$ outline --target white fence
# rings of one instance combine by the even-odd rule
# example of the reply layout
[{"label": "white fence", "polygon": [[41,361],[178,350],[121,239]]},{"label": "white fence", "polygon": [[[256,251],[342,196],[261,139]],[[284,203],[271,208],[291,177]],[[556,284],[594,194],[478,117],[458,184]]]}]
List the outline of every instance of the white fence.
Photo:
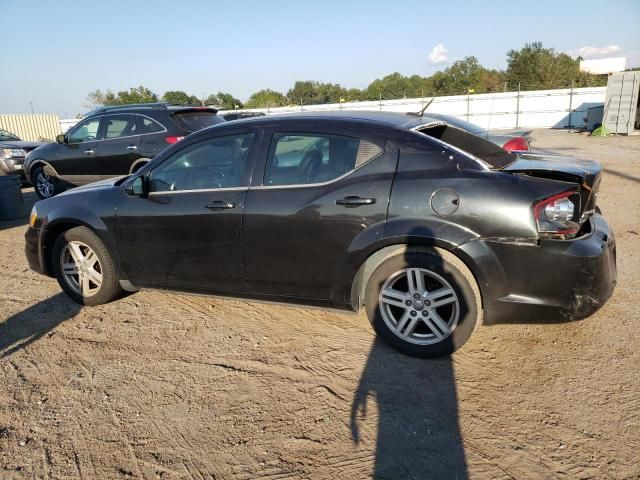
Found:
[{"label": "white fence", "polygon": [[[584,127],[588,108],[605,104],[606,86],[585,88],[548,90],[436,97],[426,112],[446,114],[467,120],[484,128],[491,129]],[[272,114],[307,111],[362,110],[374,110],[404,112],[418,112],[430,101],[432,97],[407,99],[355,102],[336,104],[329,104],[250,109],[245,111],[256,111]]]}]

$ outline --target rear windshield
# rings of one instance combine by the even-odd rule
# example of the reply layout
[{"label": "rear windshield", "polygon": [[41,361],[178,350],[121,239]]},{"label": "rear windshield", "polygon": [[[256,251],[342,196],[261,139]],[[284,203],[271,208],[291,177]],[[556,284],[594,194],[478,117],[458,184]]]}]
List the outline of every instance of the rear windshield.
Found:
[{"label": "rear windshield", "polygon": [[498,170],[506,167],[515,161],[517,157],[515,154],[508,152],[496,145],[477,136],[455,127],[440,123],[424,126],[415,129],[419,132],[440,140],[471,154],[486,163],[491,169]]},{"label": "rear windshield", "polygon": [[176,124],[185,131],[194,132],[213,125],[224,122],[223,118],[212,112],[202,111],[189,111],[174,113],[172,117]]}]

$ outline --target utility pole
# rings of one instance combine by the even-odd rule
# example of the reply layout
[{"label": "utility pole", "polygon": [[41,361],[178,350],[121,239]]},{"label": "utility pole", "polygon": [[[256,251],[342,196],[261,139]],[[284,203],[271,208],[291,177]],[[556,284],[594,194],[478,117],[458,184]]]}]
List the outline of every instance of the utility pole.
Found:
[{"label": "utility pole", "polygon": [[32,101],[29,102],[31,113],[32,114],[34,114],[34,110]]},{"label": "utility pole", "polygon": [[570,94],[569,103],[569,112],[568,123],[567,128],[571,128],[573,127],[572,122],[572,113],[573,107],[572,103],[573,97],[574,82],[572,79],[571,84]]},{"label": "utility pole", "polygon": [[517,98],[516,109],[516,124],[515,128],[519,128],[519,113],[520,91],[521,84],[518,82]]},{"label": "utility pole", "polygon": [[468,87],[467,98],[467,105],[466,120],[469,121],[470,113],[470,90]]}]

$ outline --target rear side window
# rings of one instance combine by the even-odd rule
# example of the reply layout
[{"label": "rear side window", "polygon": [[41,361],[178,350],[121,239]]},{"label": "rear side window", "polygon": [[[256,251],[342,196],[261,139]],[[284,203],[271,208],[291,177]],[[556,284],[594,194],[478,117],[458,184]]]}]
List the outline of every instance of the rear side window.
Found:
[{"label": "rear side window", "polygon": [[140,134],[146,134],[162,132],[166,129],[162,125],[148,117],[138,115],[138,121],[140,128]]},{"label": "rear side window", "polygon": [[138,126],[134,115],[124,114],[126,115],[108,115],[104,117],[104,138],[107,139],[132,136],[138,134]]},{"label": "rear side window", "polygon": [[273,135],[264,181],[264,185],[299,185],[321,183],[333,180],[340,177],[378,156],[383,151],[380,147],[372,143],[351,137],[329,134],[320,134],[279,132]]},{"label": "rear side window", "polygon": [[224,122],[224,119],[212,112],[200,111],[193,111],[191,112],[180,112],[172,114],[172,118],[177,125],[184,130],[190,132],[194,132],[216,124]]}]

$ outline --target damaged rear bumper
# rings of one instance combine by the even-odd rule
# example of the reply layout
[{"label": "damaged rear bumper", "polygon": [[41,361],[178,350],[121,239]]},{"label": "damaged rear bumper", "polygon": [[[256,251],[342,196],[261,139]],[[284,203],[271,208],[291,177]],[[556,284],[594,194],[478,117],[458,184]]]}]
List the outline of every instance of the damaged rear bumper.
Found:
[{"label": "damaged rear bumper", "polygon": [[482,292],[486,322],[491,323],[551,321],[580,319],[588,316],[604,305],[611,295],[616,284],[616,246],[614,234],[604,218],[596,213],[590,220],[590,231],[577,238],[569,240],[541,240],[539,244],[483,240],[472,241],[459,247],[462,258],[467,257],[472,265]]}]

